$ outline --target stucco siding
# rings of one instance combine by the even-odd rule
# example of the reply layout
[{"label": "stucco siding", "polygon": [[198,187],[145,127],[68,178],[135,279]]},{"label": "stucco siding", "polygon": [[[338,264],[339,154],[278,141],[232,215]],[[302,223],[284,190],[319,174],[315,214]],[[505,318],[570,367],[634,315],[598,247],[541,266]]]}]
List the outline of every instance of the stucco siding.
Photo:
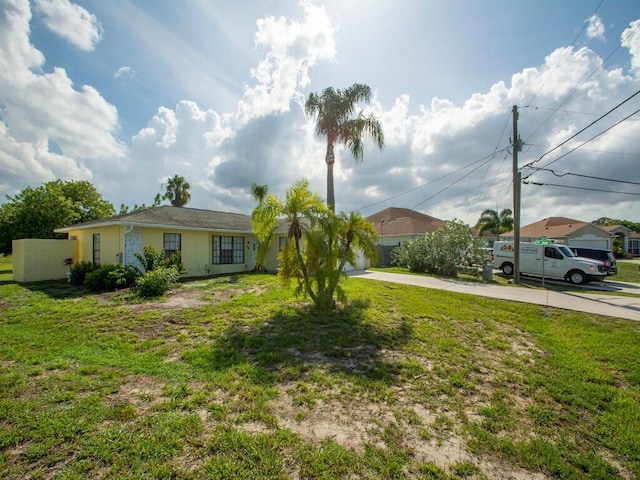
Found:
[{"label": "stucco siding", "polygon": [[[201,276],[244,272],[254,269],[257,243],[254,235],[240,232],[222,232],[164,227],[153,227],[118,225],[68,230],[69,238],[74,238],[77,246],[73,255],[74,263],[93,260],[93,234],[100,233],[100,258],[102,264],[140,265],[134,254],[142,252],[144,246],[151,246],[159,251],[164,250],[164,234],[180,234],[180,246],[182,261],[188,276]],[[216,235],[242,238],[243,262],[231,264],[213,264],[213,239]],[[277,239],[274,248],[272,270],[277,268],[277,253],[278,247]]]},{"label": "stucco siding", "polygon": [[64,279],[69,269],[63,262],[68,258],[73,258],[76,242],[69,240],[41,239],[22,239],[12,241],[13,261],[13,280],[17,282],[29,282]]}]

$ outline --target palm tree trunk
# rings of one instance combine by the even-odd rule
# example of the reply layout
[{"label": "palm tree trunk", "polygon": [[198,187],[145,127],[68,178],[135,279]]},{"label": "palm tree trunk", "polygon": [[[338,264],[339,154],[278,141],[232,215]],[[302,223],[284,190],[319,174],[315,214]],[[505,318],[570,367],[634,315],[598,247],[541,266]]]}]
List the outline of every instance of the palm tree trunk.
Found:
[{"label": "palm tree trunk", "polygon": [[333,149],[333,144],[329,141],[327,145],[327,150],[325,159],[327,166],[327,204],[332,212],[335,212],[334,182],[333,170],[335,159]]}]

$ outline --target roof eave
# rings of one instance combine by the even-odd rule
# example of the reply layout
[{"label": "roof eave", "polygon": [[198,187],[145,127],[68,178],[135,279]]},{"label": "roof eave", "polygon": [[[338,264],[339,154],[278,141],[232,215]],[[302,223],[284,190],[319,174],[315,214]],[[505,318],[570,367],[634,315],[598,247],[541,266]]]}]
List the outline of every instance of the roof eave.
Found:
[{"label": "roof eave", "polygon": [[177,225],[143,223],[137,222],[108,222],[94,223],[90,225],[78,226],[72,226],[54,229],[54,233],[68,233],[77,230],[83,230],[106,227],[119,226],[149,228],[158,228],[178,230],[201,231],[209,232],[232,233],[245,233],[252,234],[253,230],[247,230],[243,229],[239,230],[201,227]]}]

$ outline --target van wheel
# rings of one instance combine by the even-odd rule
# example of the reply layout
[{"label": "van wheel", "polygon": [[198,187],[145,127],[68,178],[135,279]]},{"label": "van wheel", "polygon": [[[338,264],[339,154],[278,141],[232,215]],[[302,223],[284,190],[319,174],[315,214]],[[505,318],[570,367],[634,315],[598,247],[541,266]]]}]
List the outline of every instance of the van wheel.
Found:
[{"label": "van wheel", "polygon": [[586,283],[586,277],[584,273],[578,270],[574,270],[569,273],[568,278],[571,283],[575,285],[580,285]]},{"label": "van wheel", "polygon": [[501,267],[503,273],[508,276],[512,276],[513,275],[513,271],[514,269],[513,264],[509,263],[504,263]]}]

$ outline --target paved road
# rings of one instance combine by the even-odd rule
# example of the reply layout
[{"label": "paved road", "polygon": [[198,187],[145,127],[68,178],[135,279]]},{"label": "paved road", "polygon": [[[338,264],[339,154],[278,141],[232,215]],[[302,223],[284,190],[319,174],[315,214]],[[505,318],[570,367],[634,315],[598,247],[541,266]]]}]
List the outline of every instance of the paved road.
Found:
[{"label": "paved road", "polygon": [[[405,284],[501,299],[543,305],[595,314],[640,321],[640,288],[640,284],[627,283],[608,281],[589,284],[590,292],[566,292],[552,291],[539,288],[507,286],[457,280],[453,279],[445,279],[414,275],[382,272],[378,271],[359,270],[347,273],[348,275],[369,280],[374,280]],[[638,295],[637,297],[619,296],[592,291],[593,287],[609,292],[618,293],[630,293]]]}]

